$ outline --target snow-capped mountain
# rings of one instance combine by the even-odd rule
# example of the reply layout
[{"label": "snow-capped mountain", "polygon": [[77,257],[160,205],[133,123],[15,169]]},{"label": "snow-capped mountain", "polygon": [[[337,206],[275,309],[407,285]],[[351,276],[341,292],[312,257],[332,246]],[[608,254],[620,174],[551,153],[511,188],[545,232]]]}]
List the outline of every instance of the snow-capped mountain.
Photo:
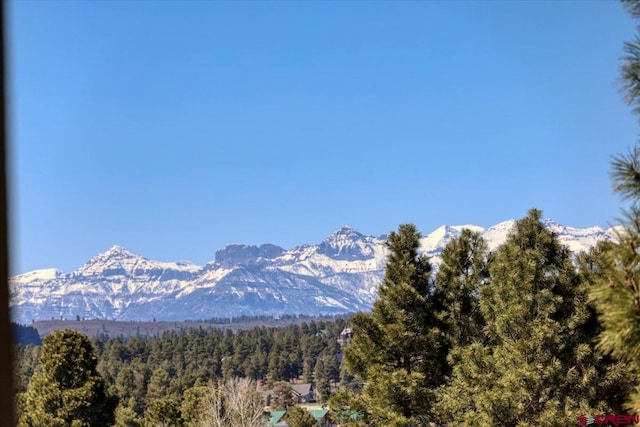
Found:
[{"label": "snow-capped mountain", "polygon": [[[14,320],[22,323],[51,318],[105,318],[121,320],[180,320],[265,314],[325,314],[351,312],[369,309],[376,298],[377,289],[383,278],[387,253],[384,237],[365,236],[346,225],[316,245],[302,245],[289,250],[270,244],[258,246],[230,245],[216,252],[214,261],[202,266],[187,262],[162,262],[151,260],[116,245],[96,256],[74,272],[67,274],[55,269],[37,270],[10,278],[10,294]],[[485,229],[474,225],[442,226],[421,238],[421,250],[428,255],[437,269],[443,248],[466,228],[480,232],[486,240],[489,250],[493,250],[505,241],[516,221],[509,220]],[[599,241],[613,239],[612,231],[594,227],[582,229],[567,227],[546,219],[545,226],[555,233],[561,242],[575,252],[588,249]]]}]

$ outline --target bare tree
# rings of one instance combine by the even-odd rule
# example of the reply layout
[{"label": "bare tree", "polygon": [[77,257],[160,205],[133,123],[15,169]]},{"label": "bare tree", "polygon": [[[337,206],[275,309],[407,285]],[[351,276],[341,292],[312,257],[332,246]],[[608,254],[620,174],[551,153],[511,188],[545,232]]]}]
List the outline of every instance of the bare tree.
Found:
[{"label": "bare tree", "polygon": [[227,426],[227,412],[224,399],[224,390],[214,385],[210,388],[202,398],[201,405],[200,421],[199,426],[223,427]]},{"label": "bare tree", "polygon": [[263,425],[264,413],[264,402],[262,394],[258,391],[256,383],[248,378],[234,378],[226,382],[225,387],[225,393],[228,403],[227,407],[231,417],[231,425],[234,427],[260,427]]},{"label": "bare tree", "polygon": [[264,406],[263,397],[254,381],[247,378],[234,378],[211,387],[202,400],[202,410],[199,425],[209,427],[264,427]]}]

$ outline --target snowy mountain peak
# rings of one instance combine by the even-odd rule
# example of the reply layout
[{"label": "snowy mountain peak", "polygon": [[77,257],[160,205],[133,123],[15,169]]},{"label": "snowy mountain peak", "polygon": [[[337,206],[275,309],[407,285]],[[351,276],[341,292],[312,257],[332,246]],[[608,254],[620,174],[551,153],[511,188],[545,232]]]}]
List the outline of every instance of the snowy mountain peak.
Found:
[{"label": "snowy mountain peak", "polygon": [[512,231],[517,221],[515,220],[506,220],[494,225],[490,227],[487,231],[491,230],[498,231],[506,231],[507,233]]},{"label": "snowy mountain peak", "polygon": [[346,224],[339,230],[327,237],[318,247],[318,253],[337,260],[351,260],[362,259],[371,256],[374,251],[371,246],[375,238],[365,236]]},{"label": "snowy mountain peak", "polygon": [[567,232],[568,228],[562,225],[551,219],[544,219],[543,222],[544,227],[556,234],[562,234]]},{"label": "snowy mountain peak", "polygon": [[516,222],[515,220],[508,220],[499,223],[489,228],[483,233],[483,237],[486,241],[488,250],[491,251],[495,250],[499,245],[505,242],[508,236],[514,229]]},{"label": "snowy mountain peak", "polygon": [[544,226],[554,233],[562,244],[568,247],[572,252],[577,253],[588,250],[600,241],[609,241],[613,239],[614,235],[597,226],[585,228],[576,228],[559,224],[551,220],[544,220]]},{"label": "snowy mountain peak", "polygon": [[463,228],[459,226],[452,226],[442,225],[430,233],[420,239],[420,243],[421,251],[431,257],[438,257],[443,248],[453,239],[459,236]]},{"label": "snowy mountain peak", "polygon": [[349,225],[344,225],[344,226],[329,236],[323,241],[331,241],[340,240],[341,238],[352,239],[359,239],[365,237]]},{"label": "snowy mountain peak", "polygon": [[464,225],[452,226],[442,225],[432,232],[421,238],[421,249],[430,256],[437,256],[444,247],[453,239],[459,237],[464,229],[468,229],[474,232],[483,233],[485,230],[481,227],[473,225]]},{"label": "snowy mountain peak", "polygon": [[22,274],[12,278],[11,282],[15,283],[19,283],[38,282],[58,279],[64,276],[63,272],[57,269],[53,268],[43,269],[36,270]]},{"label": "snowy mountain peak", "polygon": [[116,276],[125,277],[162,277],[166,279],[173,278],[188,278],[202,269],[202,267],[187,261],[171,262],[167,262],[155,261],[136,254],[118,245],[115,245],[108,250],[95,256],[72,274],[75,276],[88,276],[112,277]]},{"label": "snowy mountain peak", "polygon": [[561,226],[561,225],[552,219],[548,218],[543,220],[543,225],[547,228],[556,227]]},{"label": "snowy mountain peak", "polygon": [[562,234],[569,233],[575,235],[581,235],[581,236],[597,234],[605,234],[609,232],[605,230],[598,226],[594,226],[586,228],[576,228],[569,226],[565,226],[558,223],[551,219],[545,219],[543,223],[546,228],[557,234]]},{"label": "snowy mountain peak", "polygon": [[428,235],[428,236],[432,236],[434,238],[442,238],[453,233],[451,232],[454,232],[454,228],[450,226],[444,225],[442,225]]},{"label": "snowy mountain peak", "polygon": [[114,245],[110,249],[95,256],[74,273],[75,274],[85,275],[110,274],[117,272],[122,274],[129,269],[125,268],[136,264],[140,260],[146,259],[137,255],[118,245]]},{"label": "snowy mountain peak", "polygon": [[139,256],[130,251],[123,247],[118,245],[114,245],[104,253],[97,255],[99,256],[101,255],[107,258],[117,258],[121,259],[126,258],[134,258]]}]

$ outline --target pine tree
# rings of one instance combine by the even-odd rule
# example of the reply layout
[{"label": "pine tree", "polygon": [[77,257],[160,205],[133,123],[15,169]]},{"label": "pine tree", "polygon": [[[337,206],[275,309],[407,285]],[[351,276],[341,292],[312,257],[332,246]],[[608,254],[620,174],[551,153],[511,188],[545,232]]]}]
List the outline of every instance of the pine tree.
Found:
[{"label": "pine tree", "polygon": [[114,424],[114,413],[117,403],[117,399],[107,396],[104,381],[96,371],[97,359],[90,341],[84,334],[71,330],[64,330],[55,332],[45,337],[41,354],[41,370],[32,376],[25,398],[25,408],[20,421],[20,426],[37,427],[106,427]]},{"label": "pine tree", "polygon": [[183,395],[181,407],[181,414],[185,427],[200,427],[200,421],[202,410],[202,398],[209,392],[209,388],[205,386],[194,386],[194,387],[187,389]]},{"label": "pine tree", "polygon": [[159,399],[167,396],[169,388],[170,380],[169,374],[166,370],[162,368],[158,368],[153,372],[148,385],[146,398],[150,400],[155,399]]},{"label": "pine tree", "polygon": [[[631,374],[626,380],[634,385],[635,389],[626,400],[626,407],[633,412],[640,412],[640,273],[639,269],[640,259],[640,146],[637,144],[627,155],[619,155],[613,159],[611,175],[615,192],[631,204],[623,213],[617,235],[617,242],[606,253],[606,277],[591,291],[591,296],[598,310],[603,328],[598,345],[600,349],[626,364]],[[624,44],[625,54],[621,68],[620,82],[625,101],[633,108],[633,113],[640,114],[640,35],[633,40]],[[640,1],[624,0],[623,3],[631,16],[636,19],[640,19]]]},{"label": "pine tree", "polygon": [[331,390],[331,379],[329,369],[330,360],[326,356],[318,357],[314,371],[315,385],[318,397],[318,401],[322,403],[326,402],[330,396]]},{"label": "pine tree", "polygon": [[363,422],[371,426],[424,426],[431,420],[430,406],[434,399],[432,389],[443,381],[444,373],[442,366],[445,361],[443,338],[434,315],[433,287],[431,279],[431,267],[427,256],[418,254],[421,236],[414,225],[400,225],[398,232],[390,233],[387,243],[389,253],[384,280],[378,291],[379,299],[374,303],[372,314],[359,313],[352,318],[353,341],[345,350],[345,359],[349,370],[365,383],[361,393],[341,392],[331,406],[347,406],[354,410],[362,410]]},{"label": "pine tree", "polygon": [[515,231],[510,234],[505,244],[498,248],[489,266],[490,281],[480,289],[480,309],[486,324],[483,330],[483,340],[453,350],[450,359],[453,365],[453,373],[450,383],[439,390],[439,402],[437,407],[445,423],[479,426],[488,425],[512,426],[521,425],[572,425],[580,414],[592,413],[595,397],[593,392],[601,378],[594,366],[598,359],[594,354],[585,326],[590,319],[585,292],[567,249],[560,245],[556,237],[542,225],[540,210],[531,210],[528,216],[516,223]]},{"label": "pine tree", "polygon": [[286,418],[286,422],[288,426],[293,427],[314,427],[318,425],[316,420],[308,411],[303,408],[297,406],[293,406],[287,411]]},{"label": "pine tree", "polygon": [[626,362],[633,376],[633,383],[636,387],[634,392],[628,398],[627,407],[634,412],[640,412],[640,272],[638,268],[640,261],[640,147],[636,147],[632,152],[615,158],[612,163],[613,168],[612,175],[615,191],[631,202],[631,206],[625,211],[617,236],[617,244],[612,245],[605,254],[606,266],[606,275],[592,291],[591,296],[597,307],[603,327],[599,340],[598,347],[606,353],[621,361]]},{"label": "pine tree", "polygon": [[144,416],[143,427],[180,427],[183,425],[181,415],[179,402],[173,398],[157,398],[150,401]]},{"label": "pine tree", "polygon": [[476,339],[480,338],[483,324],[479,306],[479,290],[481,286],[487,279],[488,275],[486,265],[486,245],[480,234],[467,229],[463,229],[460,236],[452,240],[446,245],[441,254],[442,262],[439,267],[436,279],[437,290],[436,295],[440,308],[438,315],[445,333],[449,339],[450,347],[467,345]]},{"label": "pine tree", "polygon": [[[601,351],[594,351],[592,357],[593,372],[590,376],[598,378],[597,385],[589,388],[583,388],[583,396],[589,397],[593,407],[601,409],[600,413],[624,414],[624,405],[633,389],[634,383],[633,378],[629,376],[630,368],[629,363],[623,360],[615,360],[612,356]],[[585,337],[585,342],[596,343],[603,330],[602,320],[598,314],[592,296],[599,288],[606,285],[611,270],[610,261],[610,254],[615,245],[611,242],[601,242],[588,252],[584,252],[578,255],[577,259],[580,281],[585,293],[591,297],[586,309],[590,315],[587,320],[582,326],[582,331]]]},{"label": "pine tree", "polygon": [[285,381],[281,381],[274,383],[273,392],[271,398],[270,405],[273,410],[286,410],[289,406],[293,406],[295,403],[295,399],[293,395],[293,389],[291,383]]},{"label": "pine tree", "polygon": [[141,422],[138,417],[135,411],[131,408],[127,406],[118,406],[115,412],[115,423],[113,427],[141,427]]}]

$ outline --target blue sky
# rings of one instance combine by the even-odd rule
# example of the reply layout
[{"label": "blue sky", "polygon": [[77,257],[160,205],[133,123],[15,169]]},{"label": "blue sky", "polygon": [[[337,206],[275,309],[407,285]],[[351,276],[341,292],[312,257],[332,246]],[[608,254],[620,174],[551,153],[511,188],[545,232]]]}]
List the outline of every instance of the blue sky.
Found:
[{"label": "blue sky", "polygon": [[617,2],[166,2],[141,1],[8,2],[9,43],[11,258],[13,274],[51,266],[70,272],[115,243],[153,259],[209,262],[217,249],[231,243],[259,244],[269,242],[289,248],[302,243],[316,243],[346,223],[365,234],[381,235],[406,222],[414,222],[425,234],[441,225],[471,223],[486,227],[507,219],[520,218],[533,206],[560,223],[579,227],[612,225],[621,205],[608,180],[610,156],[628,150],[638,138],[637,122],[621,99],[616,84],[623,42],[635,36],[634,24]]}]

